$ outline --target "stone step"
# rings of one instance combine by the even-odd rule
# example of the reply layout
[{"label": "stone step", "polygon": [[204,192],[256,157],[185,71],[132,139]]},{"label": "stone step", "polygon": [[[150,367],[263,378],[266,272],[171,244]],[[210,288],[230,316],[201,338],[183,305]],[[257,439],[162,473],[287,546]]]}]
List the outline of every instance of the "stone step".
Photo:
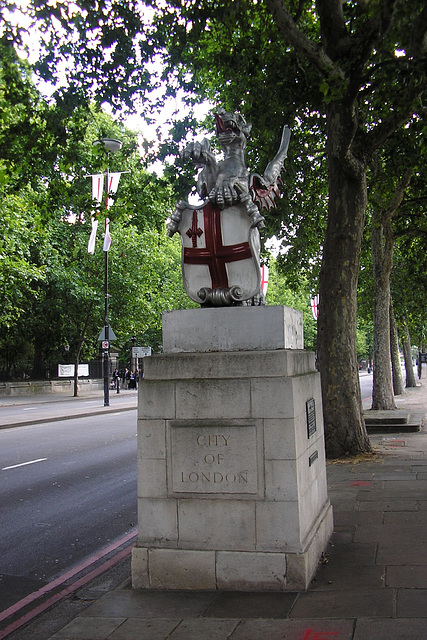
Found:
[{"label": "stone step", "polygon": [[392,424],[405,424],[408,422],[410,413],[407,409],[383,410],[371,410],[371,409],[364,412],[365,424],[372,426],[385,423]]},{"label": "stone step", "polygon": [[[401,433],[416,432],[420,431],[424,414],[412,414],[408,411],[404,410],[384,411],[369,411],[364,412],[365,422],[367,432],[372,434],[379,433]],[[401,414],[396,416],[396,413]],[[376,414],[375,416],[371,414]]]}]

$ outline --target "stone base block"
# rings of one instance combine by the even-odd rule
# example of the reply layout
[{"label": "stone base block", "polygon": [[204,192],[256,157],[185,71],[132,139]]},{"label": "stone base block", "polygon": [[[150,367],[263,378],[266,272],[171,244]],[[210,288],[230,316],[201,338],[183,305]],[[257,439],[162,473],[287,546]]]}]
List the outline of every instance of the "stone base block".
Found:
[{"label": "stone base block", "polygon": [[303,336],[302,313],[284,306],[260,306],[251,307],[203,308],[165,312],[162,319],[163,333],[163,353],[226,351],[292,349],[303,349]]},{"label": "stone base block", "polygon": [[194,550],[147,548],[135,547],[132,554],[132,588],[160,590],[212,590],[235,591],[290,591],[307,589],[317,569],[320,556],[325,549],[332,533],[333,523],[331,506],[328,504],[307,543],[306,549],[302,553],[275,552],[208,551]]},{"label": "stone base block", "polygon": [[287,590],[304,590],[308,588],[317,570],[319,561],[326,549],[333,532],[333,517],[332,506],[328,504],[318,521],[317,528],[314,528],[303,553],[297,554],[287,554],[287,577],[286,586]]}]

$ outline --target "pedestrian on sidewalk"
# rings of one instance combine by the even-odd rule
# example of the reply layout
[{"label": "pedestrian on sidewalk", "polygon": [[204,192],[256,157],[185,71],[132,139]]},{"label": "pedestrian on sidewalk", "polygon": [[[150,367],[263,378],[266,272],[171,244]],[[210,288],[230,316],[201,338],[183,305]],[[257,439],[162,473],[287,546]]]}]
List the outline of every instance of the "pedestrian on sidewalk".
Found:
[{"label": "pedestrian on sidewalk", "polygon": [[125,366],[123,377],[123,388],[126,389],[128,388],[129,374],[129,370]]}]

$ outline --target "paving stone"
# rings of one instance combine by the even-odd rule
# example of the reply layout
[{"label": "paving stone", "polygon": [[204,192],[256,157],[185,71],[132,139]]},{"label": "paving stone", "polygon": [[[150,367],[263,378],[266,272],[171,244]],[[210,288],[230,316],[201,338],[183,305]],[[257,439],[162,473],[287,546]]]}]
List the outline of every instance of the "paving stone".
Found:
[{"label": "paving stone", "polygon": [[332,542],[336,544],[352,544],[354,537],[355,526],[349,529],[338,530],[340,529],[336,527],[333,535]]},{"label": "paving stone", "polygon": [[367,501],[358,503],[360,511],[404,511],[418,511],[418,504],[416,499],[412,499],[412,492],[410,500],[401,498],[393,499],[393,498],[375,501]]},{"label": "paving stone", "polygon": [[[334,508],[341,511],[347,511],[352,512],[357,510],[357,503],[356,499],[351,496],[344,494],[340,495],[338,500],[337,494],[333,491],[329,490],[329,498]],[[340,502],[341,499],[344,502]]]},{"label": "paving stone", "polygon": [[402,618],[427,618],[427,589],[399,589],[397,593],[397,617]]},{"label": "paving stone", "polygon": [[427,511],[417,510],[419,511],[401,512],[392,512],[384,513],[384,525],[393,525],[396,527],[406,526],[406,524],[419,524],[423,525],[427,524]]},{"label": "paving stone", "polygon": [[169,637],[173,630],[177,628],[182,620],[159,619],[153,620],[147,620],[139,618],[132,618],[127,620],[115,631],[108,637],[108,640],[164,640],[164,638]]},{"label": "paving stone", "polygon": [[334,527],[349,525],[364,525],[368,524],[371,525],[382,524],[384,517],[383,512],[379,512],[371,513],[373,512],[347,511],[340,511],[334,510]]},{"label": "paving stone", "polygon": [[[406,481],[410,482],[419,480],[419,474],[409,468],[408,469],[394,470],[390,470],[386,473],[381,473],[381,481]],[[386,487],[383,488],[386,489]]]},{"label": "paving stone", "polygon": [[427,569],[425,565],[415,566],[388,566],[386,570],[386,586],[397,588],[427,588]]},{"label": "paving stone", "polygon": [[126,618],[155,618],[159,617],[164,618],[179,619],[200,616],[219,595],[215,592],[186,592],[178,591],[172,592],[136,590],[125,591],[117,590],[105,595],[83,612],[83,616],[114,616],[119,614]]},{"label": "paving stone", "polygon": [[[363,616],[376,617],[391,617],[393,613],[393,589],[382,589],[339,590],[329,591],[311,591],[300,594],[290,614],[290,618],[329,618],[332,611],[337,618],[355,618]],[[348,573],[348,579],[352,580],[352,572]]]},{"label": "paving stone", "polygon": [[273,593],[254,593],[232,592],[223,592],[218,597],[205,612],[203,616],[221,618],[285,618],[289,613],[298,594],[293,592]]},{"label": "paving stone", "polygon": [[201,619],[183,620],[179,626],[168,636],[168,640],[197,640],[228,640],[235,629],[239,624],[239,620],[233,620],[229,619],[223,620],[203,618]]},{"label": "paving stone", "polygon": [[89,617],[78,617],[72,621],[61,630],[52,636],[51,640],[103,640],[116,630],[119,626],[125,622],[125,618],[113,617]]},{"label": "paving stone", "polygon": [[245,620],[238,626],[235,632],[231,635],[230,640],[352,640],[353,634],[354,621],[335,619],[331,620],[325,619],[320,621],[313,619],[308,619],[303,621],[295,620]]},{"label": "paving stone", "polygon": [[426,636],[426,624],[425,620],[396,619],[371,619],[362,618],[357,620],[354,638],[354,640],[425,640]]},{"label": "paving stone", "polygon": [[374,540],[388,545],[395,544],[398,549],[401,544],[406,545],[409,537],[415,539],[419,542],[427,542],[427,528],[423,525],[408,522],[400,525],[397,529],[395,525],[375,525],[371,526],[367,525],[357,527],[355,532],[354,541],[362,543]]},{"label": "paving stone", "polygon": [[[404,481],[384,481],[384,496],[391,496],[394,498],[400,497],[405,498],[410,494],[412,498],[417,498],[424,499],[427,494],[427,481],[423,480],[416,480],[414,477],[414,480]],[[411,484],[415,481],[415,485]]]},{"label": "paving stone", "polygon": [[328,547],[328,563],[330,567],[346,567],[348,570],[355,567],[374,567],[376,558],[377,548],[376,541],[368,543],[336,544],[330,544]]},{"label": "paving stone", "polygon": [[329,562],[326,564],[322,564],[310,585],[310,591],[328,590],[333,591],[338,589],[347,590],[374,588],[380,588],[384,587],[385,579],[385,568],[380,566],[376,567],[365,567],[361,566],[351,570],[351,579],[349,579],[349,568],[346,564]]},{"label": "paving stone", "polygon": [[391,543],[390,545],[385,544],[379,544],[377,558],[377,565],[417,565],[427,565],[427,543],[414,541],[412,536],[410,540],[403,541],[400,546]]}]

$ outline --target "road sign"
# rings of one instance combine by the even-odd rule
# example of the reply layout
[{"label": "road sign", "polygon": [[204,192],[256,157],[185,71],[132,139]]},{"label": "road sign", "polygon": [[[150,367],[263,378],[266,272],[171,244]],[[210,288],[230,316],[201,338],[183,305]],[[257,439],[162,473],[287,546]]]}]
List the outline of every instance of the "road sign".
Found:
[{"label": "road sign", "polygon": [[[109,340],[113,341],[118,339],[114,332],[111,326],[109,326]],[[98,341],[103,342],[101,341],[105,341],[105,326],[104,326],[98,338]]]},{"label": "road sign", "polygon": [[152,352],[152,351],[151,347],[148,347],[141,346],[137,347],[132,347],[132,358],[142,358],[147,356],[151,356]]}]

